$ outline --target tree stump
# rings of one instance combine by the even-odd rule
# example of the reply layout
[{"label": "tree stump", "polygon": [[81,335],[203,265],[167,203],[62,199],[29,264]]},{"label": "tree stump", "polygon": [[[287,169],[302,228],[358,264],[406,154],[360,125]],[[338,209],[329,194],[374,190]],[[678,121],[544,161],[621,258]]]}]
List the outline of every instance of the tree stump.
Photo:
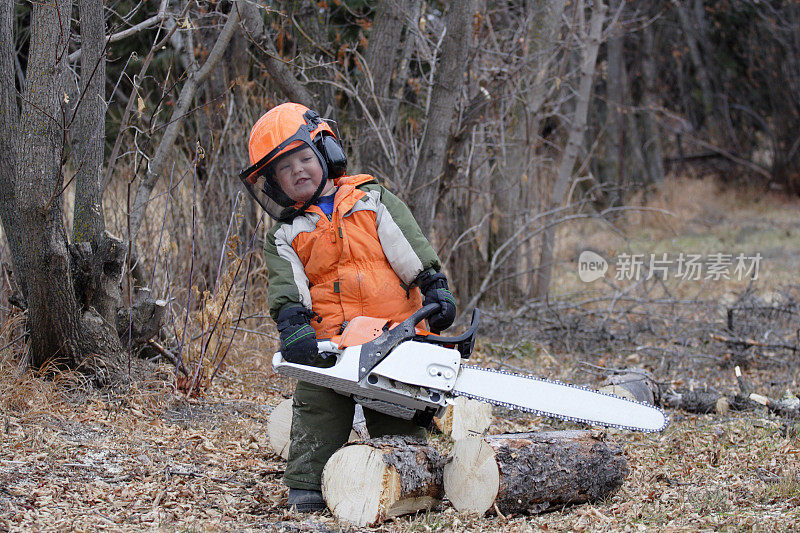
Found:
[{"label": "tree stump", "polygon": [[[281,456],[284,460],[288,459],[292,418],[292,399],[286,399],[277,405],[272,411],[269,416],[267,426],[267,433],[270,445],[275,454]],[[357,404],[354,419],[353,429],[350,434],[348,439],[350,442],[369,438],[366,428],[363,412]]]},{"label": "tree stump", "polygon": [[504,514],[520,514],[539,513],[569,505],[595,501],[614,493],[622,484],[629,471],[624,453],[620,446],[606,441],[601,431],[555,431],[548,432],[509,434],[463,439],[455,442],[450,462],[444,468],[445,493],[458,511],[474,512],[482,515],[493,508]]},{"label": "tree stump", "polygon": [[458,440],[470,436],[481,436],[492,422],[492,405],[465,397],[456,397],[454,403],[448,406],[442,418],[434,418],[434,424],[444,435],[450,435],[453,440]]},{"label": "tree stump", "polygon": [[444,494],[442,475],[444,459],[435,449],[411,437],[394,436],[368,440],[345,445],[330,458],[324,469],[322,477],[322,492],[329,508],[337,519],[359,526],[375,526],[394,517],[432,508],[440,502]]}]

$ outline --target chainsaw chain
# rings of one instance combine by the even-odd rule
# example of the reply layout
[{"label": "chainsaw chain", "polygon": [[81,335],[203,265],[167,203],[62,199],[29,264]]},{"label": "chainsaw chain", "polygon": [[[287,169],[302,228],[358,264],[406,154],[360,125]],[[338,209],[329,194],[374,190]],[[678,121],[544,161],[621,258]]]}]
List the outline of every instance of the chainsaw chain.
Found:
[{"label": "chainsaw chain", "polygon": [[471,369],[508,375],[536,381],[564,386],[611,397],[635,404],[644,405],[657,410],[664,415],[664,425],[660,428],[655,430],[617,424],[607,423],[552,413],[482,397],[454,389],[449,392],[455,396],[460,396],[507,408],[511,410],[527,412],[537,415],[590,425],[598,425],[648,433],[653,432],[659,432],[666,428],[668,422],[668,418],[662,409],[646,402],[642,402],[621,397],[608,393],[556,380],[550,380],[527,375],[471,365],[462,365],[462,368]]}]

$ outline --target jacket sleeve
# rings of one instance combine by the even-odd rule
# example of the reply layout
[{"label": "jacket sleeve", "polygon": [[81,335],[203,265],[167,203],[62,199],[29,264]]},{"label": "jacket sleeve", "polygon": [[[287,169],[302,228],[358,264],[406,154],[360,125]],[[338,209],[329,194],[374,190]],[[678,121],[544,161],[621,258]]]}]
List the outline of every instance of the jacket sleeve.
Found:
[{"label": "jacket sleeve", "polygon": [[288,240],[287,226],[283,224],[276,224],[267,235],[264,250],[265,261],[268,272],[269,285],[268,290],[268,304],[270,314],[275,321],[281,308],[288,304],[300,304],[311,311],[312,305],[308,280],[302,262]]},{"label": "jacket sleeve", "polygon": [[407,205],[392,193],[380,185],[370,184],[365,187],[370,194],[378,195],[378,204],[376,212],[376,219],[378,236],[383,250],[393,269],[404,284],[410,284],[424,270],[432,269],[437,272],[441,270],[441,262],[434,249],[424,235]]}]

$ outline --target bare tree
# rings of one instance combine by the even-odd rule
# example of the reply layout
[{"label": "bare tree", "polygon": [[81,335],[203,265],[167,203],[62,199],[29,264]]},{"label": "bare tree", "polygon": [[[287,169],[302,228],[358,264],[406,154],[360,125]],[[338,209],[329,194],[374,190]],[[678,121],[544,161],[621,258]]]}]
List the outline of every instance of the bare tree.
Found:
[{"label": "bare tree", "polygon": [[395,142],[396,110],[399,99],[395,91],[405,85],[408,74],[408,59],[414,42],[413,25],[419,17],[420,1],[406,2],[391,0],[379,4],[364,57],[362,79],[357,88],[364,106],[360,111],[360,123],[358,137],[356,141],[356,165],[364,171],[388,177],[397,182],[403,171],[398,168]]},{"label": "bare tree", "polygon": [[644,135],[642,149],[645,158],[647,174],[651,183],[660,183],[664,178],[663,157],[660,134],[656,114],[659,108],[657,90],[657,77],[656,73],[657,51],[655,40],[655,29],[649,25],[642,30],[643,47],[641,59],[643,84],[643,97],[644,109],[641,117]]},{"label": "bare tree", "polygon": [[[3,189],[13,190],[13,198],[4,198],[3,225],[8,235],[17,277],[22,280],[28,308],[28,328],[30,335],[30,362],[39,368],[49,361],[85,368],[101,383],[107,375],[119,373],[121,349],[115,327],[93,304],[105,298],[91,294],[106,287],[103,277],[120,278],[122,266],[118,240],[103,240],[99,232],[102,228],[102,211],[98,209],[99,169],[96,157],[84,154],[103,145],[89,134],[85,143],[79,143],[77,152],[85,157],[86,170],[80,178],[89,191],[81,199],[81,226],[89,237],[81,248],[70,247],[63,223],[63,166],[66,133],[72,120],[65,91],[67,50],[72,4],[71,0],[61,0],[51,3],[33,3],[30,48],[25,76],[25,88],[17,104],[12,69],[0,73],[3,98],[3,152],[8,151],[2,173]],[[82,94],[78,106],[104,106],[105,102],[89,74],[97,65],[88,64],[102,54],[104,33],[85,31]],[[5,62],[13,53],[13,3],[5,2],[2,9],[2,53]],[[85,27],[103,20],[101,1],[84,0],[79,4]],[[97,130],[97,114],[81,111],[79,126]]]},{"label": "bare tree", "polygon": [[419,156],[411,179],[410,205],[421,228],[428,236],[433,234],[433,225],[439,188],[439,180],[443,170],[445,149],[453,122],[456,101],[460,94],[463,81],[465,62],[471,33],[471,24],[474,11],[474,0],[468,0],[463,2],[451,2],[445,20],[445,34],[442,44],[442,49],[436,64],[436,72],[430,94],[430,101],[426,111],[426,126],[421,142]]},{"label": "bare tree", "polygon": [[[587,122],[589,102],[593,84],[595,65],[607,8],[601,0],[593,4],[591,17],[586,28],[581,30],[583,46],[579,83],[575,95],[576,103],[571,122],[567,144],[562,153],[558,168],[557,176],[550,199],[550,204],[555,208],[561,207],[567,199],[567,193],[572,182],[574,167],[582,144]],[[552,221],[552,217],[548,217],[545,222],[546,228],[542,236],[542,245],[536,283],[536,297],[545,300],[549,289],[553,263],[555,240],[555,226]],[[578,3],[578,9],[582,10],[582,2]]]},{"label": "bare tree", "polygon": [[[129,246],[106,231],[103,204],[103,164],[106,112],[106,58],[108,43],[137,32],[127,30],[107,37],[103,0],[78,0],[78,7],[81,48],[70,55],[81,62],[76,91],[69,86],[75,83],[68,66],[73,1],[61,0],[31,4],[31,32],[22,92],[18,92],[15,75],[14,2],[4,2],[0,8],[0,65],[0,152],[0,214],[28,316],[30,365],[39,368],[52,363],[86,371],[98,385],[112,383],[127,374],[120,334],[139,318],[122,308],[121,280]],[[192,95],[218,59],[239,22],[235,1],[224,30],[203,68],[193,67],[183,88],[182,97],[153,160],[156,178],[177,135],[177,128],[189,113]],[[72,240],[68,237],[64,213],[66,187],[75,184]],[[165,20],[166,0],[161,0],[159,13],[136,27],[138,31]],[[151,299],[136,297],[141,306],[134,309],[134,314],[147,307],[153,312]],[[134,229],[138,229],[144,215],[143,210],[134,213]],[[155,313],[150,313],[154,321],[162,319]],[[152,176],[143,188],[155,180]]]},{"label": "bare tree", "polygon": [[154,154],[149,162],[145,177],[137,188],[135,200],[132,208],[130,225],[132,238],[136,236],[144,218],[148,201],[156,184],[162,176],[169,153],[177,138],[183,121],[189,112],[196,92],[201,84],[205,81],[221,59],[234,33],[238,27],[240,20],[239,0],[235,0],[232,7],[227,20],[216,42],[202,66],[198,67],[192,54],[192,62],[189,66],[187,79],[182,86],[178,100],[169,122]]}]

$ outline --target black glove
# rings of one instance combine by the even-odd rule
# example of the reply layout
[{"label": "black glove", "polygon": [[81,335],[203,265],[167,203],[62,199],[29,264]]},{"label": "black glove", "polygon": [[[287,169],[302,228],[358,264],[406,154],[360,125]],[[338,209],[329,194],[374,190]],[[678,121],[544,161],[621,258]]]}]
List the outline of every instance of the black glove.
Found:
[{"label": "black glove", "polygon": [[313,365],[318,355],[317,341],[314,330],[310,324],[310,318],[314,314],[303,306],[291,305],[282,307],[275,322],[280,333],[281,353],[285,361],[298,364]]},{"label": "black glove", "polygon": [[431,270],[426,270],[417,277],[416,282],[420,288],[424,296],[423,305],[438,303],[440,306],[440,310],[428,318],[428,322],[431,329],[438,331],[442,331],[451,326],[455,319],[456,315],[456,306],[454,297],[448,288],[447,280],[445,275],[441,273],[436,273]]}]

